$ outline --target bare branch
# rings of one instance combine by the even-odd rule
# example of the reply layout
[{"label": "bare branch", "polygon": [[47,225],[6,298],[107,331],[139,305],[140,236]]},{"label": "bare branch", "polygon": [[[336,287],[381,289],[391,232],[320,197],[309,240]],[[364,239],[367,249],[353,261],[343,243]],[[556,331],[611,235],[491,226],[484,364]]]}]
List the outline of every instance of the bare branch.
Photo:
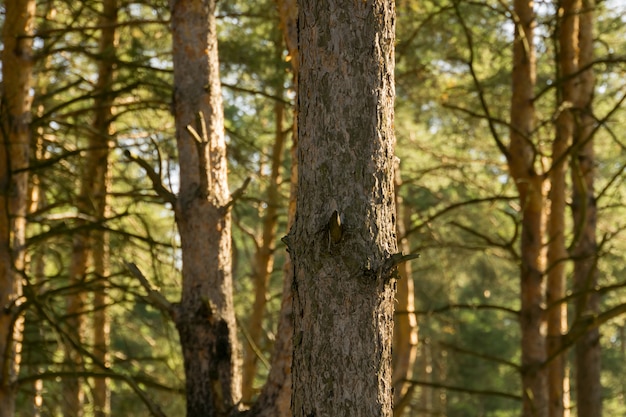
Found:
[{"label": "bare branch", "polygon": [[225,205],[221,208],[223,211],[227,211],[236,201],[237,200],[242,197],[245,192],[245,191],[251,180],[251,177],[247,177],[244,181],[242,185],[234,191],[233,192],[230,199],[226,205]]},{"label": "bare branch", "polygon": [[160,175],[156,172],[148,162],[138,157],[133,155],[129,150],[124,150],[124,156],[131,161],[135,162],[143,168],[150,179],[157,194],[167,202],[169,202],[174,208],[176,205],[176,198],[175,194],[165,187],[165,186],[162,182]]},{"label": "bare branch", "polygon": [[132,275],[136,277],[147,292],[147,298],[151,303],[154,306],[163,312],[168,314],[172,319],[176,320],[176,311],[174,307],[157,289],[153,288],[147,279],[139,269],[135,263],[124,261],[126,267]]},{"label": "bare branch", "polygon": [[415,385],[424,386],[443,389],[475,395],[496,396],[512,399],[518,401],[522,400],[521,396],[504,392],[492,390],[483,390],[452,386],[440,383],[428,381],[423,381],[410,379],[406,379],[404,382]]}]

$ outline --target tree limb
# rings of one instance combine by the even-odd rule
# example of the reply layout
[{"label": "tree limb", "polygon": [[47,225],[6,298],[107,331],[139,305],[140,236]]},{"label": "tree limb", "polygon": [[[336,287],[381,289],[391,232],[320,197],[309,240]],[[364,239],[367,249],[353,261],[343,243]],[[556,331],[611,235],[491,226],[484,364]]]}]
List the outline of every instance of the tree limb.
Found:
[{"label": "tree limb", "polygon": [[163,184],[160,175],[152,168],[148,162],[138,157],[133,155],[129,150],[124,150],[124,156],[131,161],[136,163],[142,167],[146,172],[153,185],[154,189],[158,195],[166,201],[170,203],[174,208],[176,205],[176,198],[175,194],[170,191]]}]

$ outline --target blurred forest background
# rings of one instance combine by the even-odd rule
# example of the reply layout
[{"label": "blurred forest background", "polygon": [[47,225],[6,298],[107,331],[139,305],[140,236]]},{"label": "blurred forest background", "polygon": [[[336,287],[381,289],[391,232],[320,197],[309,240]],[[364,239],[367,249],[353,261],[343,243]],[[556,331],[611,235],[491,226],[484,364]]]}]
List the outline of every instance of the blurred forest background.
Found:
[{"label": "blurred forest background", "polygon": [[[13,301],[24,318],[16,416],[25,416],[92,415],[103,391],[112,415],[153,416],[155,403],[168,416],[184,415],[184,373],[177,330],[171,320],[154,306],[138,276],[142,274],[172,302],[180,297],[181,248],[171,205],[154,186],[153,175],[176,193],[178,172],[172,103],[172,47],[168,2],[37,0],[34,25],[31,96],[29,181],[22,276],[23,295]],[[421,253],[400,282],[412,283],[398,299],[397,351],[408,350],[409,366],[397,413],[406,416],[519,416],[522,402],[520,310],[522,297],[520,279],[522,211],[516,186],[500,144],[509,142],[515,20],[511,0],[397,0],[396,104],[398,223],[405,253]],[[574,346],[586,331],[599,329],[601,397],[605,416],[626,415],[626,106],[626,4],[620,0],[586,2],[593,15],[593,61],[568,74],[559,37],[565,21],[560,0],[535,1],[536,86],[532,86],[536,126],[523,139],[532,145],[535,169],[552,179],[553,167],[575,155],[565,176],[564,242],[568,255],[542,265],[545,278],[556,264],[563,266],[564,292],[543,306],[559,311],[561,348],[553,355],[565,355],[565,413],[576,414],[578,385]],[[294,101],[293,72],[277,1],[219,1],[218,6],[219,51],[231,191],[250,180],[245,192],[233,205],[232,251],[235,307],[244,366],[244,402],[252,402],[266,379],[279,319],[286,252],[281,239],[287,232],[291,170]],[[579,179],[577,152],[593,142],[594,189],[597,212],[595,253],[581,256],[592,260],[595,279],[583,287],[574,287],[575,251],[582,231],[570,210]],[[592,133],[579,147],[570,143],[560,157],[553,148],[562,114],[568,112],[567,82],[588,70],[595,76]],[[593,309],[575,307],[582,293],[601,296]],[[103,158],[108,169],[104,189],[97,188],[97,165]],[[0,17],[6,32],[8,18],[4,4]],[[537,237],[546,249],[553,237]],[[66,398],[78,398],[79,403],[66,404]],[[3,78],[3,95],[10,81]]]}]

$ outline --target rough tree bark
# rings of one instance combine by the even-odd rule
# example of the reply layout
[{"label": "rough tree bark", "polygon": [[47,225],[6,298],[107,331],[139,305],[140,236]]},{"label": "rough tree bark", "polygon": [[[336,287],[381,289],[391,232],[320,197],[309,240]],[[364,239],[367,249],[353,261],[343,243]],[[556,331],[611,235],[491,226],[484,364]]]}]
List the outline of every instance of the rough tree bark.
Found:
[{"label": "rough tree bark", "polygon": [[[574,260],[574,292],[581,294],[575,302],[575,316],[573,326],[585,322],[586,318],[599,314],[600,300],[598,294],[589,291],[597,285],[597,251],[596,228],[597,211],[594,187],[594,167],[595,161],[593,135],[595,121],[592,110],[593,95],[595,80],[592,67],[593,57],[593,33],[595,0],[583,0],[580,22],[579,47],[580,47],[579,68],[587,68],[579,74],[579,96],[574,106],[577,115],[571,164],[573,194],[572,199],[572,210],[574,229],[574,239],[572,253]],[[578,417],[602,417],[601,355],[600,334],[597,326],[582,335],[575,345],[575,353],[577,400],[576,407]]]},{"label": "rough tree bark", "polygon": [[4,4],[5,15],[2,39],[4,46],[2,56],[2,101],[1,105],[2,141],[0,145],[0,305],[2,309],[0,313],[0,417],[13,417],[15,410],[16,389],[15,382],[19,369],[22,327],[23,319],[20,312],[22,289],[21,283],[25,265],[25,241],[26,215],[28,207],[28,170],[31,132],[30,127],[32,96],[30,92],[32,85],[33,50],[33,35],[36,4],[34,0],[7,0]]},{"label": "rough tree bark", "polygon": [[536,172],[537,153],[532,140],[533,131],[535,127],[534,92],[536,81],[536,57],[533,34],[536,23],[532,0],[514,0],[514,15],[515,33],[513,51],[512,89],[510,143],[506,153],[511,177],[514,181],[519,193],[522,220],[520,277],[521,285],[521,303],[520,320],[522,336],[521,348],[523,403],[523,417],[548,417],[547,373],[545,369],[546,351],[546,341],[544,311],[544,293],[543,280],[545,265],[545,254],[543,240],[545,229],[545,213],[546,183],[544,175]]},{"label": "rough tree bark", "polygon": [[[230,195],[227,182],[227,165],[215,14],[216,0],[175,0],[170,3],[172,17],[174,77],[174,111],[180,171],[180,189],[175,204],[175,214],[182,245],[183,277],[181,302],[175,310],[174,319],[180,336],[185,368],[188,417],[226,416],[238,407],[241,396],[241,377],[238,365],[238,344],[232,295]],[[199,135],[193,136],[187,126],[192,126]],[[199,120],[200,113],[204,120]]]},{"label": "rough tree bark", "polygon": [[550,185],[547,239],[548,243],[547,262],[548,262],[546,300],[548,306],[547,317],[548,332],[547,345],[548,360],[549,412],[550,417],[560,417],[569,416],[569,379],[566,373],[566,357],[563,351],[563,336],[567,331],[567,304],[559,301],[564,298],[566,289],[565,274],[566,262],[569,258],[565,240],[565,218],[567,185],[566,180],[568,154],[573,137],[574,123],[572,108],[576,99],[577,79],[573,77],[578,67],[578,16],[581,4],[581,0],[563,0],[558,11],[557,49],[558,78],[561,86],[557,90],[558,114],[555,127],[555,136],[552,146],[552,164],[549,174]]},{"label": "rough tree bark", "polygon": [[300,56],[298,126],[298,156],[299,172],[296,220],[286,240],[294,266],[294,339],[292,408],[294,416],[392,416],[391,347],[393,319],[394,272],[398,261],[394,219],[395,213],[393,189],[394,151],[393,114],[394,92],[394,3],[389,0],[372,0],[353,2],[330,0],[303,0],[298,3]]}]

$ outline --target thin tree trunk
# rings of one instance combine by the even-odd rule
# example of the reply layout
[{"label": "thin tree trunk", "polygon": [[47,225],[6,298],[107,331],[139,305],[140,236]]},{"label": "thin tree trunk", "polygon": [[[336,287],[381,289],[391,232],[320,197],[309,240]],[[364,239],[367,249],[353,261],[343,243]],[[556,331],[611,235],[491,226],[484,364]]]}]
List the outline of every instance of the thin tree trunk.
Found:
[{"label": "thin tree trunk", "polygon": [[[99,223],[105,221],[108,216],[108,205],[107,198],[110,181],[109,160],[109,150],[112,145],[112,138],[113,84],[117,42],[115,26],[117,22],[118,4],[117,0],[104,0],[99,25],[102,29],[99,48],[100,60],[98,64],[98,78],[94,108],[96,112],[93,124],[93,134],[90,139],[90,147],[93,159],[88,158],[92,171],[93,184],[92,195],[94,217]],[[109,237],[106,231],[97,229],[93,231],[92,248],[93,272],[98,281],[94,294],[93,336],[94,340],[94,356],[99,363],[108,366],[108,354],[110,327],[107,311],[107,281],[110,273],[109,256]],[[104,417],[110,415],[110,392],[106,378],[95,378],[93,386],[93,403],[96,417]]]},{"label": "thin tree trunk", "polygon": [[294,267],[294,301],[293,415],[297,417],[322,416],[392,416],[391,353],[393,319],[394,273],[397,256],[394,216],[393,180],[394,158],[393,108],[394,30],[395,11],[393,1],[372,0],[351,2],[301,0],[299,4],[299,40],[300,44],[298,157],[299,173],[296,222],[286,238]]},{"label": "thin tree trunk", "polygon": [[554,140],[552,146],[552,164],[549,176],[551,186],[549,196],[550,209],[548,219],[548,264],[546,301],[549,308],[547,312],[548,334],[547,345],[549,362],[548,373],[550,417],[560,417],[569,416],[569,379],[566,374],[566,356],[562,349],[562,339],[567,330],[567,304],[558,302],[565,297],[565,268],[568,255],[565,239],[565,228],[567,153],[572,142],[574,126],[572,107],[576,98],[576,79],[572,77],[578,66],[578,15],[581,5],[580,0],[563,0],[559,9],[558,42],[558,56],[559,78],[562,82],[557,102],[559,107]]},{"label": "thin tree trunk", "polygon": [[[86,218],[83,223],[104,221],[106,216],[109,156],[113,99],[112,90],[115,54],[115,25],[117,21],[117,0],[105,0],[99,20],[99,26],[103,28],[100,37],[98,69],[98,78],[94,91],[94,120],[92,124],[91,134],[88,138],[86,155],[80,181],[80,190],[77,202],[78,209]],[[66,348],[66,359],[71,370],[79,370],[82,366],[82,355],[74,350],[72,343],[81,343],[86,336],[86,324],[85,308],[87,293],[83,286],[88,275],[91,271],[98,281],[95,286],[94,299],[93,335],[94,339],[94,356],[102,365],[107,363],[108,329],[108,321],[106,315],[106,278],[108,274],[108,236],[104,231],[86,229],[74,235],[70,279],[70,283],[73,287],[67,297],[68,333],[72,339]],[[69,377],[64,382],[63,412],[66,417],[82,415],[83,391],[80,379],[76,377]],[[108,389],[104,378],[94,379],[94,407],[98,416],[107,415],[110,410]]]},{"label": "thin tree trunk", "polygon": [[[248,332],[251,340],[246,346],[244,355],[242,399],[244,403],[250,402],[254,393],[253,384],[256,374],[258,358],[254,346],[260,346],[267,302],[269,281],[273,269],[276,234],[278,219],[278,208],[280,204],[280,195],[279,188],[282,181],[281,174],[286,134],[283,128],[285,104],[280,102],[276,102],[274,108],[276,134],[273,146],[270,173],[267,186],[267,198],[265,212],[263,217],[261,238],[255,254],[254,273],[254,284],[255,298],[251,315]],[[277,87],[276,96],[282,96],[283,89],[282,85]]]},{"label": "thin tree trunk", "polygon": [[536,81],[536,62],[534,40],[535,15],[532,0],[514,0],[515,39],[513,49],[512,91],[510,143],[507,156],[510,173],[518,189],[522,213],[521,246],[521,305],[520,318],[522,337],[521,347],[522,363],[523,417],[548,417],[547,373],[545,369],[546,351],[546,341],[544,313],[543,309],[544,297],[543,277],[545,265],[545,254],[543,240],[545,229],[545,180],[543,175],[536,172],[535,165],[537,154],[531,141],[535,123],[534,96],[534,89]]},{"label": "thin tree trunk", "polygon": [[[580,53],[579,68],[589,67],[579,75],[579,96],[575,108],[578,114],[572,158],[572,182],[573,186],[572,209],[574,228],[574,243],[572,253],[574,260],[574,290],[582,294],[576,301],[574,326],[586,317],[599,314],[599,294],[588,291],[597,285],[597,252],[596,229],[597,211],[594,187],[594,169],[595,159],[593,141],[593,133],[595,120],[592,113],[592,103],[595,80],[591,64],[593,60],[593,31],[595,2],[591,0],[583,0],[583,9],[580,15],[580,33],[579,37]],[[602,417],[601,352],[599,329],[597,327],[583,334],[575,345],[577,402],[576,406],[578,417]]]},{"label": "thin tree trunk", "polygon": [[0,305],[4,307],[0,319],[0,417],[13,417],[15,411],[16,389],[15,381],[19,371],[23,318],[19,311],[22,296],[21,275],[24,271],[25,260],[26,217],[28,206],[28,171],[31,133],[30,129],[32,98],[30,91],[32,84],[32,54],[34,22],[36,3],[32,0],[7,0],[4,4],[5,17],[2,38],[4,46],[2,56],[2,101],[1,105],[2,143],[0,147]]},{"label": "thin tree trunk", "polygon": [[[410,263],[406,262],[398,266],[400,278],[397,283],[396,304],[396,313],[394,317],[393,381],[394,393],[394,416],[401,416],[405,410],[411,398],[409,390],[411,385],[403,381],[413,378],[413,369],[417,355],[418,333],[417,317],[415,313],[414,290],[414,285]],[[405,206],[403,200],[398,191],[402,184],[400,166],[396,163],[395,178],[396,191],[395,195],[398,243],[400,251],[407,254],[411,251],[408,240],[405,236],[406,224],[410,224],[410,217],[409,208]]]},{"label": "thin tree trunk", "polygon": [[[178,0],[171,2],[174,74],[174,110],[180,171],[180,188],[175,211],[182,247],[183,277],[181,302],[174,315],[182,347],[186,380],[187,417],[225,416],[237,409],[241,396],[241,378],[238,362],[239,351],[232,294],[230,193],[228,189],[226,151],[215,14],[216,0]],[[191,135],[188,126],[193,127],[199,135],[198,139]]]},{"label": "thin tree trunk", "polygon": [[[290,256],[287,256],[284,267],[284,279],[278,328],[271,361],[271,366],[268,378],[250,412],[250,416],[267,417],[291,417],[291,375],[293,344],[293,300],[292,293],[293,271]],[[292,66],[294,88],[297,92],[298,69],[297,20],[297,9],[296,0],[277,0],[281,28]],[[295,217],[298,172],[297,157],[297,108],[294,112],[294,119],[292,132],[290,194],[288,209],[288,230],[292,227]]]}]

